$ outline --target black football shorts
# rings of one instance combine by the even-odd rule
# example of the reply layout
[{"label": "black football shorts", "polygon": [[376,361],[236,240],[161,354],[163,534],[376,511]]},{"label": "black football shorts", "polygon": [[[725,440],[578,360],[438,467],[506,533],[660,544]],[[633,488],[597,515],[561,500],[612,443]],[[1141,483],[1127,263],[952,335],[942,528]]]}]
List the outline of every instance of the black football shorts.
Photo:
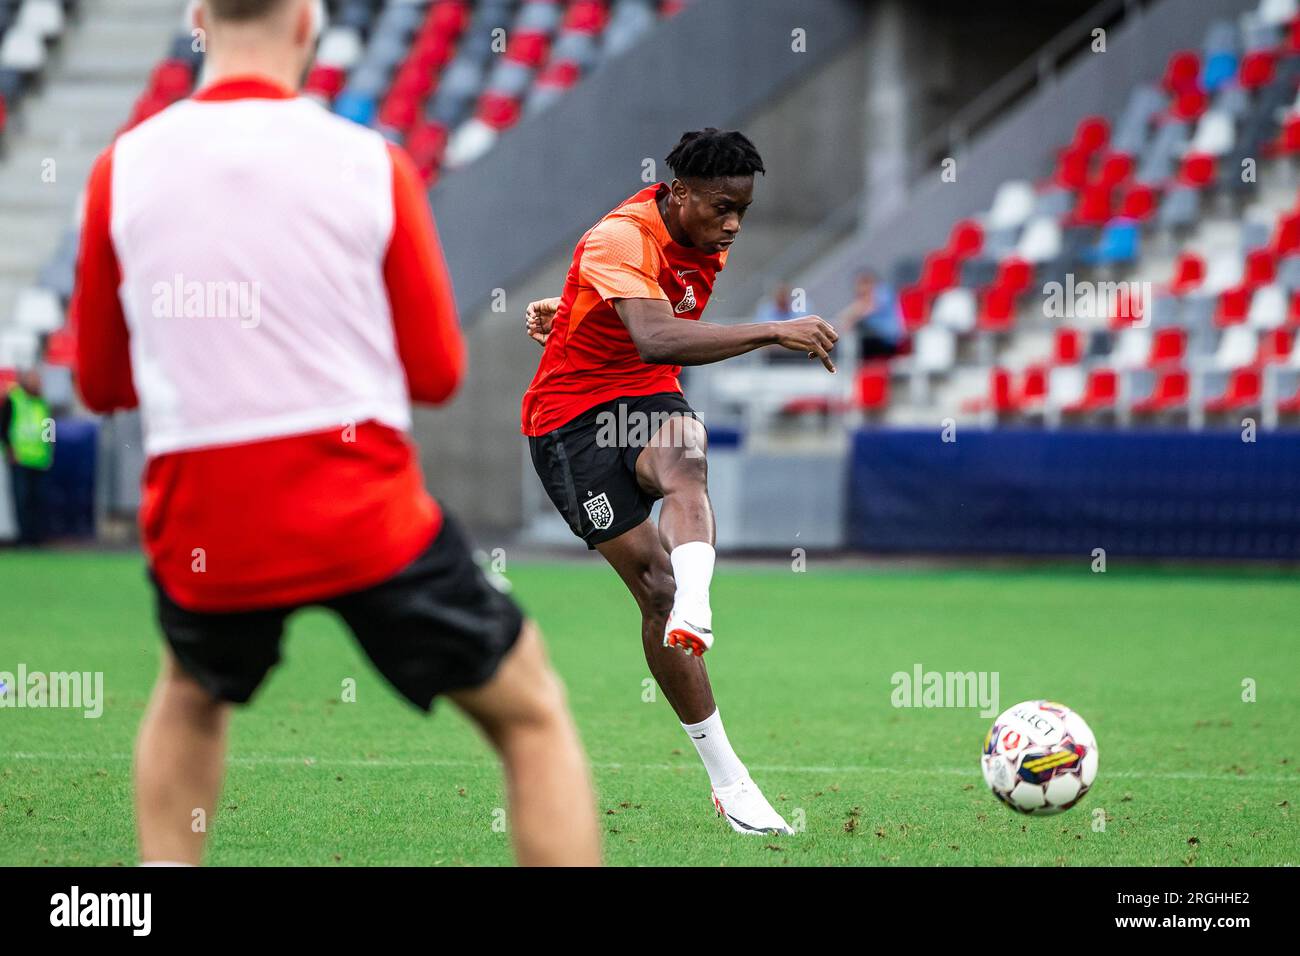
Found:
[{"label": "black football shorts", "polygon": [[680,392],[665,392],[644,396],[617,398],[591,408],[566,424],[543,435],[528,437],[532,461],[546,492],[575,535],[584,540],[591,549],[636,527],[650,517],[652,507],[658,496],[641,487],[636,476],[636,460],[668,416],[687,416],[698,420],[698,416]]},{"label": "black football shorts", "polygon": [[436,696],[447,691],[479,686],[491,678],[521,632],[524,616],[514,601],[475,563],[468,540],[445,510],[441,529],[424,552],[392,577],[371,587],[327,599],[264,610],[229,612],[196,612],[178,606],[153,579],[160,627],[181,668],[219,699],[246,704],[280,657],[280,646],[286,618],[306,604],[332,609],[341,617],[378,671],[410,702],[428,712]]}]

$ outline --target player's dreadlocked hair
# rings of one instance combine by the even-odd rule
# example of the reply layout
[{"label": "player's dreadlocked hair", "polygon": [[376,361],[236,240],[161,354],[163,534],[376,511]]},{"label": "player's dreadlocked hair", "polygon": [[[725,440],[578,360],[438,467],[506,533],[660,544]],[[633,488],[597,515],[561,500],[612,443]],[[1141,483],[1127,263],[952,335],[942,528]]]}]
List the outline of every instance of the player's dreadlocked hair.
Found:
[{"label": "player's dreadlocked hair", "polygon": [[766,173],[759,153],[750,140],[739,131],[724,131],[710,127],[701,130],[686,132],[666,158],[666,162],[678,179],[712,179]]}]

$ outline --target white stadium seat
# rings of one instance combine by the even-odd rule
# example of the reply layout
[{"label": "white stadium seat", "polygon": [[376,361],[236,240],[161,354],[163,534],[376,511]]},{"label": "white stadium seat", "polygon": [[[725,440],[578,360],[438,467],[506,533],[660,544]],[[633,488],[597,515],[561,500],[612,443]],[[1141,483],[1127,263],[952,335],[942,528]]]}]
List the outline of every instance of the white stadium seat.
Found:
[{"label": "white stadium seat", "polygon": [[1254,360],[1257,353],[1257,337],[1254,330],[1242,325],[1228,327],[1222,334],[1218,347],[1211,360],[1212,367],[1219,371],[1228,371],[1249,366]]},{"label": "white stadium seat", "polygon": [[1027,223],[1017,248],[1017,256],[1031,263],[1038,263],[1055,259],[1061,252],[1062,242],[1061,227],[1054,217],[1038,216]]},{"label": "white stadium seat", "polygon": [[976,320],[976,303],[974,291],[968,288],[958,287],[946,291],[938,296],[931,311],[931,321],[959,333],[969,332],[974,328]]},{"label": "white stadium seat", "polygon": [[1279,284],[1271,284],[1257,288],[1252,297],[1247,317],[1247,324],[1256,329],[1275,329],[1284,325],[1288,316],[1289,304],[1287,290]]},{"label": "white stadium seat", "polygon": [[14,307],[13,323],[16,327],[38,333],[48,333],[59,329],[64,323],[63,311],[57,294],[50,290],[40,287],[28,287],[20,292]]},{"label": "white stadium seat", "polygon": [[1035,203],[1035,194],[1031,183],[1021,180],[1010,180],[1002,183],[999,187],[988,214],[986,224],[988,229],[995,230],[1016,228],[1024,224],[1029,218],[1033,211]]},{"label": "white stadium seat", "polygon": [[319,45],[316,60],[319,65],[335,67],[349,71],[359,60],[363,52],[363,44],[361,38],[354,28],[343,26],[334,26],[323,32]]},{"label": "white stadium seat", "polygon": [[19,11],[15,24],[16,28],[26,30],[48,41],[61,35],[65,26],[64,10],[58,0],[25,0]]},{"label": "white stadium seat", "polygon": [[42,69],[46,61],[46,49],[41,36],[28,30],[16,28],[11,28],[5,35],[0,47],[0,68],[8,68],[27,74],[35,73]]}]

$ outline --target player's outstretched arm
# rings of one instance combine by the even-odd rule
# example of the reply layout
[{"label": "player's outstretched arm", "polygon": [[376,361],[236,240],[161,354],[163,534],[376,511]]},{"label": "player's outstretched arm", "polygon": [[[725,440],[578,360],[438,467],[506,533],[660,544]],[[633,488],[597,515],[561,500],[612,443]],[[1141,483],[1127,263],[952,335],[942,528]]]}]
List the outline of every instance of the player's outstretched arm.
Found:
[{"label": "player's outstretched arm", "polygon": [[718,362],[765,346],[776,345],[820,359],[829,372],[836,372],[829,353],[838,337],[832,326],[817,315],[783,321],[727,325],[678,319],[665,299],[628,298],[615,300],[615,308],[627,328],[642,359],[648,363],[690,366]]}]

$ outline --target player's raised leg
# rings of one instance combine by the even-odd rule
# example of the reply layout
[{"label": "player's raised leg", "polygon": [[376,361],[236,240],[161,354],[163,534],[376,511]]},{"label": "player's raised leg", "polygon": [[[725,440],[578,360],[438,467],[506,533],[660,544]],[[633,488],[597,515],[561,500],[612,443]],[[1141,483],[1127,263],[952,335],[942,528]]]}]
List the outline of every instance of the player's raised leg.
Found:
[{"label": "player's raised leg", "polygon": [[713,644],[710,590],[715,560],[715,525],[707,487],[707,431],[698,419],[675,413],[664,422],[637,458],[636,475],[639,484],[662,499],[658,530],[662,546],[669,556],[675,587],[672,605],[662,638],[667,647],[678,647],[699,657]]},{"label": "player's raised leg", "polygon": [[510,828],[519,864],[591,866],[600,864],[599,838],[593,796],[583,750],[568,711],[562,684],[548,662],[536,627],[529,621],[491,680],[477,688],[450,693],[450,697],[480,726],[499,753],[504,764],[510,810]]},{"label": "player's raised leg", "polygon": [[226,733],[231,705],[209,693],[180,667],[168,651],[139,733],[135,758],[136,798],[141,860],[144,865],[199,865],[207,828],[213,816],[223,780]]}]

